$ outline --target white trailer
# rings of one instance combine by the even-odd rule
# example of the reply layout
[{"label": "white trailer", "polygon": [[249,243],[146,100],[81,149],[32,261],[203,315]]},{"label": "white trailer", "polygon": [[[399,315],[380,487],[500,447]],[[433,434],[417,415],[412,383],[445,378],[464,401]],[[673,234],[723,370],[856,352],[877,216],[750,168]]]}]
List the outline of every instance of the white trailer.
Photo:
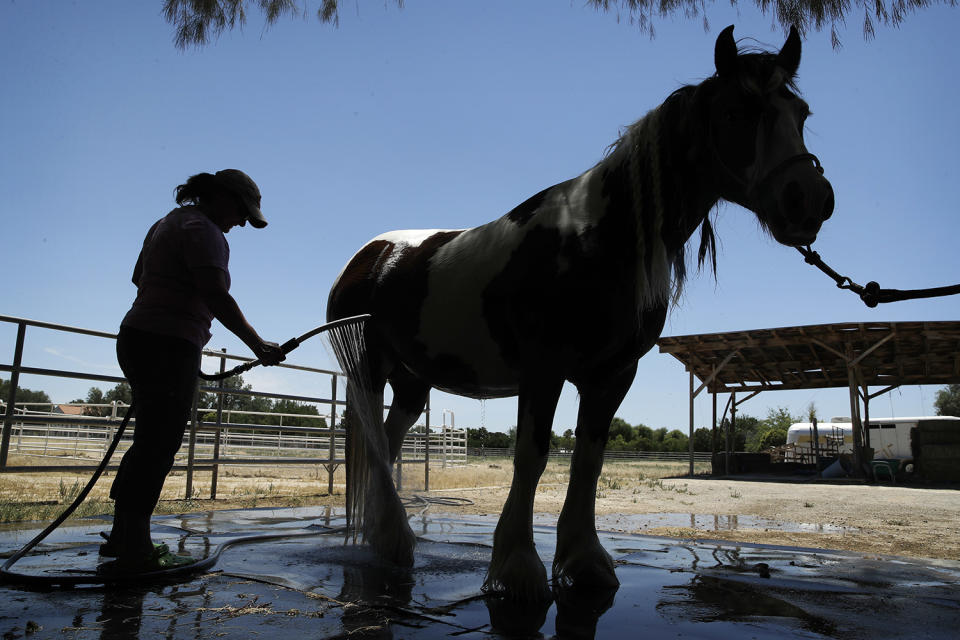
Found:
[{"label": "white trailer", "polygon": [[[853,436],[852,422],[845,418],[835,418],[829,422],[817,422],[817,433],[821,455],[835,451],[839,453],[852,452]],[[814,439],[814,432],[812,422],[793,423],[788,430],[786,442],[785,461],[807,462],[812,464],[814,451],[813,443]]]},{"label": "white trailer", "polygon": [[[870,445],[874,450],[874,459],[912,459],[910,431],[920,421],[954,421],[958,418],[946,416],[928,417],[880,418],[871,419],[868,423]],[[848,419],[835,419],[830,422],[817,423],[817,433],[821,450],[828,450],[831,444],[842,453],[852,453],[853,439],[853,425]],[[808,454],[812,453],[813,433],[812,423],[794,423],[788,430],[786,445],[793,444],[796,450]]]}]

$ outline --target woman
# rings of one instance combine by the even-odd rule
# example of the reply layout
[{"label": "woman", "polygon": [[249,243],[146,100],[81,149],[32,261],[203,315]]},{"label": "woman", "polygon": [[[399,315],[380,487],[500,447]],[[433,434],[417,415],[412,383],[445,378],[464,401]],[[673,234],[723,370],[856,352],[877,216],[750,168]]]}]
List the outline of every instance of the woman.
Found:
[{"label": "woman", "polygon": [[150,519],[182,441],[193,399],[202,348],[210,338],[211,321],[215,317],[229,330],[238,336],[264,365],[277,364],[285,358],[277,343],[265,342],[249,324],[230,293],[229,248],[224,234],[235,226],[265,227],[267,223],[260,210],[260,192],[254,181],[240,170],[228,169],[212,174],[200,172],[175,189],[175,200],[179,206],[150,227],[132,275],[138,290],[134,303],[122,321],[116,345],[119,363],[132,388],[136,425],[133,444],[124,455],[110,494],[115,502],[114,524],[107,542],[101,546],[100,554],[118,559],[100,565],[101,571],[146,572],[192,563],[192,558],[171,554],[165,545],[153,545],[150,535]]}]

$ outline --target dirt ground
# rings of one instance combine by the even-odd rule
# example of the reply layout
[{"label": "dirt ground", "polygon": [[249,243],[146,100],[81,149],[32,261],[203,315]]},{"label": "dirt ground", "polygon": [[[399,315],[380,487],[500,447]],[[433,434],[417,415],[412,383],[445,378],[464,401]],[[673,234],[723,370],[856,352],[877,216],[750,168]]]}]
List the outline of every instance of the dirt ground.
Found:
[{"label": "dirt ground", "polygon": [[[960,560],[960,488],[929,488],[851,483],[827,483],[694,478],[664,479],[627,487],[601,489],[595,506],[600,529],[682,538],[712,539],[845,550],[877,554]],[[462,508],[462,513],[498,513],[507,493],[506,489],[448,490],[442,494],[469,497],[475,504]],[[540,485],[535,502],[535,512],[558,515],[565,493],[565,485]]]},{"label": "dirt ground", "polygon": [[[797,546],[960,561],[960,484],[934,487],[912,484],[871,483],[851,480],[818,481],[800,477],[757,480],[711,478],[705,475],[685,476],[685,464],[648,462],[607,462],[600,478],[595,505],[599,529],[682,538],[712,539]],[[185,501],[184,474],[176,472],[169,477],[157,513],[274,506],[344,505],[342,467],[335,473],[333,494],[328,493],[327,473],[322,468],[279,466],[269,467],[228,467],[221,472],[217,500],[202,499],[209,494],[209,473],[196,474],[192,498]],[[468,498],[472,504],[460,506],[431,505],[432,511],[455,515],[499,514],[507,495],[512,473],[512,461],[504,459],[475,459],[468,464],[444,469],[431,467],[429,495]],[[0,474],[0,521],[52,519],[70,502],[89,474],[57,474]],[[535,513],[558,516],[565,495],[569,461],[551,459],[542,477],[535,500]],[[112,503],[106,496],[112,476],[100,480],[80,514],[112,513]],[[408,465],[404,473],[404,494],[423,493],[423,466]],[[706,466],[697,466],[697,473],[706,472]]]}]

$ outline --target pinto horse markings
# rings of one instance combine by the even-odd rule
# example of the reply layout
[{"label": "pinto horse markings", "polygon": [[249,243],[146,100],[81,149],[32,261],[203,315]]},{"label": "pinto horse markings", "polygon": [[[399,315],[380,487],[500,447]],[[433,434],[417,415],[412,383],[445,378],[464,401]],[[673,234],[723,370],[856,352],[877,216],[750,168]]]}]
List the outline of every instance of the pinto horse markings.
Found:
[{"label": "pinto horse markings", "polygon": [[[597,588],[617,586],[612,560],[599,543],[594,526],[595,494],[610,422],[633,381],[639,358],[653,346],[662,331],[669,303],[679,293],[686,275],[685,244],[699,226],[701,230],[699,262],[712,255],[714,242],[708,214],[721,198],[753,211],[778,242],[787,245],[809,245],[833,209],[833,190],[803,142],[803,123],[810,109],[796,94],[793,80],[800,60],[800,39],[794,28],[779,53],[738,53],[731,25],[718,36],[715,49],[716,74],[698,85],[679,88],[666,101],[625,131],[603,160],[580,176],[545,189],[497,220],[466,230],[388,232],[372,240],[351,259],[329,292],[328,320],[368,313],[362,358],[342,365],[349,371],[363,364],[370,389],[348,384],[348,400],[366,409],[351,430],[351,443],[362,437],[366,458],[347,470],[352,517],[368,543],[387,559],[410,567],[415,539],[389,475],[405,434],[421,413],[430,387],[475,398],[520,396],[513,482],[494,536],[494,546],[484,588],[529,601],[550,597],[545,569],[536,552],[532,531],[533,494],[544,467],[556,404],[565,380],[575,385],[581,397],[567,497],[559,519],[553,571],[556,585]],[[395,396],[385,422],[380,410],[387,381]]]}]

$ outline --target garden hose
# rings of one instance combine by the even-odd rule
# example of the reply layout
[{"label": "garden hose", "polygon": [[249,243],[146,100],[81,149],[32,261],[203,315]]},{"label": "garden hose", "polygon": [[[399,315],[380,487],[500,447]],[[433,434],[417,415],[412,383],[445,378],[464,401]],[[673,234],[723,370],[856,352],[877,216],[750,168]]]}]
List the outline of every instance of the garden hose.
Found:
[{"label": "garden hose", "polygon": [[[75,572],[58,575],[39,576],[13,572],[10,568],[63,523],[82,503],[101,476],[117,447],[135,409],[135,405],[131,405],[120,424],[106,453],[90,480],[72,503],[54,521],[7,560],[0,569],[0,582],[47,588],[55,587],[68,588],[80,585],[109,585],[166,581],[206,570],[215,565],[222,551],[231,546],[238,544],[302,536],[311,536],[339,532],[343,529],[326,530],[319,533],[313,531],[294,534],[273,534],[240,538],[221,545],[215,554],[190,564],[156,571],[122,575],[108,575],[91,572]],[[365,314],[341,319],[322,325],[281,345],[282,353],[287,354],[308,339],[323,332],[347,325],[366,321],[371,315]],[[249,370],[260,364],[260,360],[251,360],[223,373],[209,375],[198,371],[201,380],[214,381],[227,378]]]}]

